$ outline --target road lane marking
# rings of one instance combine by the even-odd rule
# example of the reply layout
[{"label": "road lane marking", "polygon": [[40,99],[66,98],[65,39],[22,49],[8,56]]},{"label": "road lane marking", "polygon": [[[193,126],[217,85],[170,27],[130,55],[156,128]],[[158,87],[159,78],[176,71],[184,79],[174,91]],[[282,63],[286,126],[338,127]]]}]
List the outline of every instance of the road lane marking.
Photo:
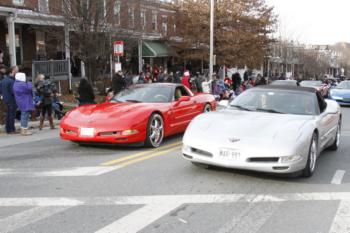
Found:
[{"label": "road lane marking", "polygon": [[165,203],[151,204],[147,205],[129,214],[99,230],[94,233],[134,233],[139,231],[144,228],[171,211],[182,205],[182,203],[175,202],[171,203],[167,202]]},{"label": "road lane marking", "polygon": [[120,164],[117,164],[121,167],[125,167],[130,165],[133,164],[149,159],[155,157],[160,156],[166,154],[170,152],[181,148],[181,146],[177,146],[167,150],[163,150],[159,152],[149,155],[134,159]]},{"label": "road lane marking", "polygon": [[334,175],[332,179],[331,183],[334,184],[338,185],[342,183],[342,180],[344,176],[345,172],[344,170],[337,170]]},{"label": "road lane marking", "polygon": [[154,149],[140,152],[135,154],[130,155],[120,158],[108,161],[101,164],[99,165],[104,166],[109,166],[113,165],[129,160],[145,155],[150,154],[150,153],[159,151],[177,146],[182,144],[182,142],[180,141],[175,143],[174,143],[164,146]]},{"label": "road lane marking", "polygon": [[65,211],[71,207],[63,206],[59,206],[61,207],[35,207],[28,210],[23,211],[14,215],[7,217],[3,219],[0,219],[0,231],[3,233],[7,233],[15,231],[15,230],[36,222],[51,216],[58,213]]},{"label": "road lane marking", "polygon": [[97,176],[105,174],[116,170],[120,168],[120,166],[109,166],[107,167],[97,166],[95,167],[82,167],[64,168],[60,169],[54,168],[49,170],[47,169],[37,169],[33,171],[33,169],[10,168],[4,169],[0,169],[0,177],[67,177],[90,176]]},{"label": "road lane marking", "polygon": [[331,226],[330,233],[346,233],[350,232],[350,201],[348,200],[344,201],[340,201],[338,209],[336,214],[335,214],[333,222]]}]

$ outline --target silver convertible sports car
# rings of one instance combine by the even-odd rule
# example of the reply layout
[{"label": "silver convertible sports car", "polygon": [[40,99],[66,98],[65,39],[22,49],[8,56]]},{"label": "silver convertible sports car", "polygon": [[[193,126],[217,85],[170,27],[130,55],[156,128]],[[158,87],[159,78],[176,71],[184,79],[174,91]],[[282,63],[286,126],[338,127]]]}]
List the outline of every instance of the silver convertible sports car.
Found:
[{"label": "silver convertible sports car", "polygon": [[191,122],[184,135],[182,152],[184,158],[196,165],[211,165],[231,168],[252,170],[271,173],[284,173],[301,174],[307,177],[311,176],[315,170],[317,157],[325,149],[337,150],[340,142],[341,112],[339,105],[333,100],[326,100],[313,88],[286,86],[261,86],[246,91],[233,100],[225,109],[215,112],[206,113],[198,116]]}]

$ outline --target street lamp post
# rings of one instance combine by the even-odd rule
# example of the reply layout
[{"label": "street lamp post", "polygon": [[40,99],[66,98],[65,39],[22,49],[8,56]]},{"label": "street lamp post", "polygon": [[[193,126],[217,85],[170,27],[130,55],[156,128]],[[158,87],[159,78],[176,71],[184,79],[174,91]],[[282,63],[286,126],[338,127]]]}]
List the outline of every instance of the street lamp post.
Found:
[{"label": "street lamp post", "polygon": [[210,49],[209,66],[209,80],[210,80],[213,74],[213,70],[214,52],[214,0],[210,0]]}]

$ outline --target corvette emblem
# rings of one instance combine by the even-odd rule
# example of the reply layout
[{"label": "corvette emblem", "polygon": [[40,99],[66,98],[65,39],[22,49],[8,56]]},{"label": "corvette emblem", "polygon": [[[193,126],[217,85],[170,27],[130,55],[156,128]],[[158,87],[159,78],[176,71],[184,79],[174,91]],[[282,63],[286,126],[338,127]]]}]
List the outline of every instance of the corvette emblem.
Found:
[{"label": "corvette emblem", "polygon": [[234,138],[229,138],[229,141],[233,143],[236,142],[240,141],[242,139]]}]

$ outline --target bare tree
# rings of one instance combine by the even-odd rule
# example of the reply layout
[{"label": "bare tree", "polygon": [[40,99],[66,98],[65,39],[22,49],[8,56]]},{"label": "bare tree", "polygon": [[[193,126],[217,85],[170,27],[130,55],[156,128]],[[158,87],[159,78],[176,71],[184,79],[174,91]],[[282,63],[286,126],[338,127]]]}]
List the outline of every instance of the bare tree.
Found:
[{"label": "bare tree", "polygon": [[[227,64],[242,66],[247,65],[251,67],[260,66],[267,51],[268,46],[271,41],[269,37],[273,30],[275,21],[275,17],[272,11],[272,8],[267,6],[263,0],[223,0],[216,1],[215,14],[215,53],[217,57],[217,63],[222,65]],[[185,58],[191,59],[194,58],[207,60],[209,51],[209,1],[203,0],[184,0],[178,2],[175,6],[177,13],[178,34],[183,40],[176,45],[179,53]]]}]

